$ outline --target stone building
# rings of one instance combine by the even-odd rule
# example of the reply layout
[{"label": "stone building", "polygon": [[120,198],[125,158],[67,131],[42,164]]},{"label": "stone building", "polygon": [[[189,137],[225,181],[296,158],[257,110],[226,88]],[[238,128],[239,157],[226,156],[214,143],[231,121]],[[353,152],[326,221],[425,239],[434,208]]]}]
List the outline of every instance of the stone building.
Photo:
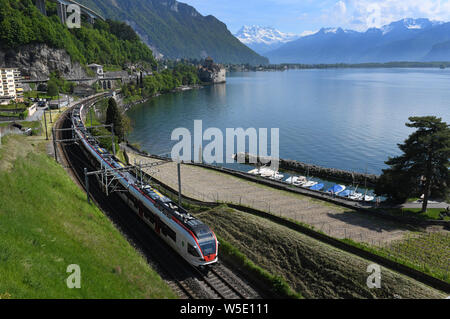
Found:
[{"label": "stone building", "polygon": [[103,66],[98,64],[89,64],[88,66],[91,70],[95,72],[97,78],[102,78],[104,77],[104,73]]},{"label": "stone building", "polygon": [[201,81],[215,84],[218,83],[225,83],[226,81],[226,69],[221,65],[214,63],[213,59],[211,57],[207,57],[203,65],[199,66],[199,70],[198,74]]}]

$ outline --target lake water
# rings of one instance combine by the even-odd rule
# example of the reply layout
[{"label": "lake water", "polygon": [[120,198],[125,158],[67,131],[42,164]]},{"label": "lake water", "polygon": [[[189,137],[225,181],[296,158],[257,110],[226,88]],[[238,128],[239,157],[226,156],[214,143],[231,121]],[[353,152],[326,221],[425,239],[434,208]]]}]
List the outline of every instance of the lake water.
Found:
[{"label": "lake water", "polygon": [[385,166],[384,162],[391,156],[400,154],[396,143],[402,143],[413,130],[404,125],[410,116],[435,115],[450,123],[450,70],[430,69],[331,69],[327,70],[304,70],[281,72],[228,73],[227,84],[213,86],[200,89],[164,95],[153,99],[147,103],[135,107],[127,113],[132,120],[134,129],[128,137],[130,141],[139,143],[144,150],[154,154],[170,153],[175,142],[171,141],[171,133],[175,128],[185,127],[193,132],[194,120],[203,120],[203,129],[214,127],[221,128],[225,134],[225,128],[280,128],[280,157],[333,168],[379,174]]}]

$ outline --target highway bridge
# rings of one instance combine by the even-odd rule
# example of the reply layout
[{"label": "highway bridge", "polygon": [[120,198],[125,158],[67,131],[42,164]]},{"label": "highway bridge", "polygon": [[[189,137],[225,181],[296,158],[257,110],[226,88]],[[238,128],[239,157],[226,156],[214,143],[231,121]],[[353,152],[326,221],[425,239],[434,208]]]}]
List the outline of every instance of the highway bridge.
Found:
[{"label": "highway bridge", "polygon": [[[93,10],[75,1],[71,0],[48,0],[57,3],[57,9],[58,15],[61,21],[61,23],[65,24],[67,19],[67,9],[69,5],[75,5],[80,6],[81,14],[86,16],[91,23],[93,23],[95,19],[105,20],[105,18]],[[40,12],[45,15],[47,14],[46,10],[46,6],[45,4],[46,0],[36,0],[36,5]]]}]

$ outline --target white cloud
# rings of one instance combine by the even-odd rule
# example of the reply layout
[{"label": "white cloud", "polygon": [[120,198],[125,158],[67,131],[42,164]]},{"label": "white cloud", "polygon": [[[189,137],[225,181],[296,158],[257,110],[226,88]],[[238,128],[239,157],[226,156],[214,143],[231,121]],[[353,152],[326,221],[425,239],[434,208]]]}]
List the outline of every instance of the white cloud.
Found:
[{"label": "white cloud", "polygon": [[347,10],[347,6],[346,6],[345,2],[341,1],[337,2],[334,7],[336,13],[337,12],[339,14],[346,14]]},{"label": "white cloud", "polygon": [[361,31],[371,27],[379,27],[404,18],[427,18],[433,20],[450,21],[450,0],[340,0],[334,4],[333,9],[324,9],[322,19],[325,25],[341,26],[356,29]]}]

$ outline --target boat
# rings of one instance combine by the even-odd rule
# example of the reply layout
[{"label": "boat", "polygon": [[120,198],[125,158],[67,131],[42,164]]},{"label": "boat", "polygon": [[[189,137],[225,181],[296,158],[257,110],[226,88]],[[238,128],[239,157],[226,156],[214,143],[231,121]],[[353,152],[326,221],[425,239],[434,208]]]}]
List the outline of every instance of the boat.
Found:
[{"label": "boat", "polygon": [[346,186],[342,185],[334,185],[334,186],[328,189],[327,192],[333,194],[338,194],[342,192],[346,189]]},{"label": "boat", "polygon": [[359,201],[363,200],[364,194],[356,192],[355,190],[351,195],[348,196],[348,198],[355,201]]},{"label": "boat", "polygon": [[274,172],[272,176],[269,177],[269,179],[280,181],[284,178],[284,175],[279,173],[280,172]]},{"label": "boat", "polygon": [[324,184],[320,183],[321,184],[317,184],[309,188],[312,190],[320,191],[321,190],[324,188]]},{"label": "boat", "polygon": [[255,174],[255,170],[249,171],[249,173],[252,173],[256,175],[260,175],[262,177],[268,178],[274,180],[281,181],[284,177],[285,176],[279,173],[279,172],[266,167],[263,167],[258,170],[258,173]]},{"label": "boat", "polygon": [[368,202],[372,202],[375,198],[374,196],[366,195],[364,195],[362,199],[363,201]]},{"label": "boat", "polygon": [[269,168],[264,167],[260,169],[260,174],[263,178],[264,177],[268,178],[274,175],[275,173],[275,171]]},{"label": "boat", "polygon": [[305,182],[306,184],[307,180],[306,177],[302,176],[291,176],[285,180],[286,183],[297,186],[302,186]]},{"label": "boat", "polygon": [[349,197],[352,193],[352,191],[350,190],[345,190],[341,192],[337,195],[340,197],[344,197],[345,198]]},{"label": "boat", "polygon": [[292,183],[296,186],[300,187],[304,185],[304,184],[308,182],[307,178],[304,176],[299,176],[296,182]]},{"label": "boat", "polygon": [[296,176],[292,176],[288,178],[285,181],[286,183],[291,184],[297,183],[299,179],[300,178]]},{"label": "boat", "polygon": [[308,181],[300,186],[302,186],[302,187],[306,188],[310,188],[320,183],[313,181]]},{"label": "boat", "polygon": [[247,172],[248,173],[254,175],[260,175],[260,170],[258,169],[254,169]]}]

